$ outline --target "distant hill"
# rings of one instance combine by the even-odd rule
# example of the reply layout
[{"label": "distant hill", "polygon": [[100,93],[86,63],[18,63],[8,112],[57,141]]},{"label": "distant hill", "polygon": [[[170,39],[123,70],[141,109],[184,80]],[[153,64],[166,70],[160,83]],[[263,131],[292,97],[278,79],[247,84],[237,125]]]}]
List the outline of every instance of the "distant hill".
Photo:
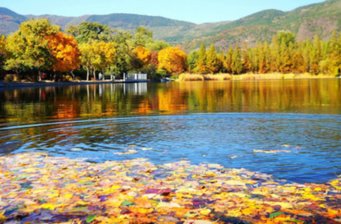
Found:
[{"label": "distant hill", "polygon": [[287,12],[272,9],[259,12],[245,17],[235,21],[225,21],[217,23],[197,24],[155,16],[148,16],[132,14],[87,15],[79,17],[67,17],[51,15],[44,15],[36,16],[30,15],[26,16],[20,15],[6,8],[0,8],[0,33],[7,34],[16,30],[21,22],[31,18],[47,18],[53,23],[59,25],[64,29],[71,24],[78,24],[84,21],[99,22],[119,29],[132,30],[139,26],[144,26],[153,31],[155,38],[162,39],[174,44],[180,44],[189,49],[196,49],[202,42],[208,45],[213,43],[219,47],[225,48],[232,45],[244,43],[252,45],[260,41],[269,41],[274,34],[280,30],[288,30],[297,34],[298,40],[303,40],[307,38],[311,38],[315,35],[319,35],[323,38],[328,38],[334,30],[341,31],[341,0],[326,0],[325,2],[306,6]]},{"label": "distant hill", "polygon": [[318,35],[324,39],[329,38],[333,31],[341,31],[341,0],[326,0],[325,2],[306,6],[287,12],[276,10],[265,10],[226,24],[220,25],[201,35],[195,37],[191,37],[192,41],[185,41],[186,48],[196,48],[203,42],[207,44],[213,43],[218,46],[223,47],[235,44],[245,43],[251,45],[259,41],[271,40],[272,36],[281,30],[288,30],[296,34],[298,40],[303,40]]},{"label": "distant hill", "polygon": [[0,7],[0,33],[5,34],[7,34],[13,32],[18,29],[18,24],[19,24],[27,19],[26,17],[18,14],[13,11],[9,10],[10,9]]}]

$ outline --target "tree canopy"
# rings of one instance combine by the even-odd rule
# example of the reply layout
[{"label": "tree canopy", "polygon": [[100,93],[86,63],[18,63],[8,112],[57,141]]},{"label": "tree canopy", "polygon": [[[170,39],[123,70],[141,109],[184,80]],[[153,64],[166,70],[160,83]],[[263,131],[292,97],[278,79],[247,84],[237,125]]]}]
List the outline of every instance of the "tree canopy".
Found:
[{"label": "tree canopy", "polygon": [[177,74],[187,71],[194,73],[206,74],[225,73],[238,74],[251,72],[264,74],[272,72],[285,73],[307,73],[317,74],[321,73],[334,74],[339,74],[341,69],[341,34],[335,32],[328,40],[323,40],[317,36],[310,40],[298,42],[294,34],[283,30],[273,37],[272,42],[262,42],[250,47],[243,45],[227,46],[225,51],[212,45],[208,48],[203,44],[187,56],[186,52],[179,47],[172,46],[164,41],[154,39],[151,31],[144,27],[139,27],[134,31],[115,30],[106,25],[90,22],[84,22],[78,25],[69,27],[66,34],[59,27],[52,24],[46,19],[34,19],[22,23],[17,31],[6,37],[0,35],[0,71],[9,71],[19,74],[35,74],[35,79],[40,80],[41,72],[54,73],[71,73],[75,70],[89,81],[91,75],[96,79],[99,72],[119,76],[130,71],[145,72],[154,76],[159,76],[165,74]]}]

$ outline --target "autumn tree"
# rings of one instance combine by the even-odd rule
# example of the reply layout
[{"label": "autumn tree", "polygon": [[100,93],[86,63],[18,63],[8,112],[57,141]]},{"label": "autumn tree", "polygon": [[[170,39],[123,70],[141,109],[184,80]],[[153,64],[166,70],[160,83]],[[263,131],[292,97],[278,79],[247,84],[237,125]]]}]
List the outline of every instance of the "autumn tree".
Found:
[{"label": "autumn tree", "polygon": [[4,36],[0,36],[0,72],[1,72],[5,63],[6,55],[7,55],[6,46],[6,37]]},{"label": "autumn tree", "polygon": [[242,59],[244,71],[251,71],[252,69],[252,63],[251,59],[252,60],[249,49],[248,48],[245,44],[242,49]]},{"label": "autumn tree", "polygon": [[185,71],[186,69],[186,65],[187,57],[185,52],[179,48],[177,47],[169,47],[160,51],[158,57],[159,65],[159,69],[167,72],[171,74],[178,74]]},{"label": "autumn tree", "polygon": [[228,73],[232,73],[232,63],[233,49],[234,48],[230,47],[227,52],[224,58],[223,64],[224,68],[224,70]]},{"label": "autumn tree", "polygon": [[158,60],[158,56],[159,52],[157,51],[152,51],[151,54],[150,60],[150,64],[156,67],[158,67],[159,62]]},{"label": "autumn tree", "polygon": [[79,44],[79,48],[81,53],[81,64],[83,68],[87,71],[87,80],[89,80],[90,73],[94,74],[93,75],[93,78],[96,79],[96,72],[99,71],[103,72],[103,73],[107,72],[111,72],[113,65],[114,67],[116,49],[115,51],[115,44],[111,42],[95,41],[91,41],[93,42]]},{"label": "autumn tree", "polygon": [[40,81],[40,72],[51,68],[53,64],[53,57],[49,49],[47,37],[55,34],[59,31],[59,27],[51,25],[47,19],[35,19],[24,22],[20,25],[19,30],[12,34],[8,36],[6,48],[9,52],[9,56],[5,63],[5,68],[9,70],[13,70],[19,73],[19,71],[31,70],[36,69],[39,75],[38,78]]},{"label": "autumn tree", "polygon": [[292,72],[297,74],[306,72],[306,70],[302,47],[298,47],[298,45],[294,50],[293,48],[292,57],[292,64],[293,62],[292,68]]},{"label": "autumn tree", "polygon": [[47,36],[49,50],[53,58],[52,70],[55,72],[65,72],[74,70],[78,68],[79,68],[80,62],[80,53],[78,47],[78,45],[74,37],[65,34],[61,32],[60,32]]},{"label": "autumn tree", "polygon": [[234,74],[240,74],[243,70],[243,65],[242,60],[241,49],[238,47],[236,47],[233,51],[231,57],[232,55],[231,62],[231,72]]},{"label": "autumn tree", "polygon": [[219,59],[214,45],[211,45],[208,51],[207,50],[206,59],[206,67],[208,72],[211,73],[216,73],[220,71],[222,67],[222,63]]},{"label": "autumn tree", "polygon": [[98,61],[98,59],[94,61],[94,65],[96,69],[97,70],[102,72],[103,73],[109,72],[109,73],[113,72],[111,70],[115,62],[116,51],[115,47],[116,49],[115,43],[111,42],[106,42],[100,41],[98,42],[94,42],[95,53],[99,59]]},{"label": "autumn tree", "polygon": [[149,63],[151,59],[151,51],[148,49],[142,46],[137,46],[133,51],[136,57],[141,61],[143,65],[145,65]]},{"label": "autumn tree", "polygon": [[198,54],[198,57],[196,71],[201,74],[205,74],[208,73],[207,64],[207,60],[206,62],[207,57],[206,52],[206,46],[203,44],[201,44]]},{"label": "autumn tree", "polygon": [[338,35],[335,31],[329,40],[326,44],[326,54],[323,61],[322,59],[320,63],[320,68],[323,73],[331,74],[340,75],[341,65],[341,34]]}]

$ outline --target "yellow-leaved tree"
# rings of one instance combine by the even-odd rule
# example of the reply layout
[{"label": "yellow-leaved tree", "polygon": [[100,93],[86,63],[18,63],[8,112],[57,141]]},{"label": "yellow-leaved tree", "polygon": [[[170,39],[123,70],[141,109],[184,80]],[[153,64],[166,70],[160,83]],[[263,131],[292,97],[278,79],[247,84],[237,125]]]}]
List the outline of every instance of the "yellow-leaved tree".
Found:
[{"label": "yellow-leaved tree", "polygon": [[6,55],[6,40],[5,36],[1,35],[3,36],[0,36],[0,71],[1,71],[5,61]]},{"label": "yellow-leaved tree", "polygon": [[104,73],[114,66],[116,54],[115,43],[111,42],[97,41],[92,41],[88,43],[83,43],[79,45],[79,47],[81,54],[81,64],[83,68],[87,70],[87,80],[89,80],[89,76],[92,71],[95,80],[96,78],[96,71],[100,71]]},{"label": "yellow-leaved tree", "polygon": [[186,70],[186,66],[187,58],[186,53],[178,47],[167,47],[159,52],[158,57],[159,64],[158,66],[159,70],[163,70],[171,74],[178,74],[183,72]]},{"label": "yellow-leaved tree", "polygon": [[61,32],[58,32],[58,33],[51,35],[47,37],[49,49],[53,58],[53,63],[52,68],[54,72],[62,72],[71,71],[79,68],[80,62],[80,52],[78,48],[78,44],[73,36],[67,35]]},{"label": "yellow-leaved tree", "polygon": [[140,61],[145,65],[149,63],[151,59],[151,51],[148,49],[142,46],[137,46],[133,51],[133,52]]}]

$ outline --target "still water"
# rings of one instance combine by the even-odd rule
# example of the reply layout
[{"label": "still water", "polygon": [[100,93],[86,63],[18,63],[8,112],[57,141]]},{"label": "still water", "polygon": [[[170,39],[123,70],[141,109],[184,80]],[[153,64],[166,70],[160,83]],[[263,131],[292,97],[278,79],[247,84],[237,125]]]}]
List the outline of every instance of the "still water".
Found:
[{"label": "still water", "polygon": [[163,163],[185,159],[197,164],[204,162],[221,164],[227,167],[243,168],[271,174],[275,177],[297,182],[325,182],[341,174],[341,79],[327,80],[300,80],[208,82],[116,84],[26,89],[0,90],[0,156],[12,153],[40,151],[47,152],[52,155],[83,158],[91,162],[102,162],[108,160],[121,160],[144,157],[156,163]]}]

